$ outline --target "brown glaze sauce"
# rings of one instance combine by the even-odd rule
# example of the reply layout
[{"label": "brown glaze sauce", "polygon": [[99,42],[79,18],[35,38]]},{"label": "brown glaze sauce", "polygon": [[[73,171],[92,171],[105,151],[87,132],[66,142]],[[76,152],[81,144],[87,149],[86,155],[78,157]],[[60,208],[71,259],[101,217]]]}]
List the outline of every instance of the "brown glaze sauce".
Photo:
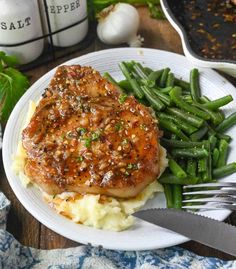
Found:
[{"label": "brown glaze sauce", "polygon": [[115,87],[107,81],[96,71],[89,67],[73,66],[61,66],[57,70],[55,75],[40,101],[30,122],[23,132],[23,145],[27,153],[27,159],[25,169],[25,173],[48,194],[56,194],[66,191],[72,191],[82,193],[96,193],[120,197],[130,197],[134,196],[155,179],[159,172],[159,153],[157,121],[152,116],[149,109],[140,104],[131,96],[125,96]]},{"label": "brown glaze sauce", "polygon": [[236,61],[236,5],[233,5],[230,1],[214,0],[209,1],[203,0],[194,0],[196,1],[182,0],[178,1],[174,0],[169,0],[168,3],[172,12],[185,30],[191,47],[196,54],[204,58],[211,59]]}]

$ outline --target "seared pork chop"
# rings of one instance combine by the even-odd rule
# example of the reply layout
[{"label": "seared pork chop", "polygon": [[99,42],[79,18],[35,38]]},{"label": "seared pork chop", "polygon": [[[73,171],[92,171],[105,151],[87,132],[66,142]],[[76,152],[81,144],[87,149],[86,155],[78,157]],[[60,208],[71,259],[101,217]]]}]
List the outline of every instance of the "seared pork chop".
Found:
[{"label": "seared pork chop", "polygon": [[27,156],[25,167],[25,174],[42,189],[49,194],[57,194],[67,191],[82,193],[104,194],[110,196],[126,198],[135,196],[151,182],[155,180],[159,173],[159,144],[157,123],[148,108],[137,102],[133,96],[127,96],[121,93],[119,89],[106,80],[96,71],[90,67],[82,67],[78,65],[72,66],[59,66],[49,86],[45,91],[28,125],[23,131],[22,137]]}]

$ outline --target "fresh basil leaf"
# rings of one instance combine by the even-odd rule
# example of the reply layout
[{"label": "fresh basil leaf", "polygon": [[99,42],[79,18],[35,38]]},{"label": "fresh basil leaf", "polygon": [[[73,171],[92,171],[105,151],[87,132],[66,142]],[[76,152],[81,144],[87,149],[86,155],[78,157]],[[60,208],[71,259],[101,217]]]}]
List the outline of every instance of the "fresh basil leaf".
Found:
[{"label": "fresh basil leaf", "polygon": [[3,64],[3,66],[6,65],[4,66],[11,67],[15,67],[18,63],[19,65],[19,62],[17,58],[15,57],[17,56],[9,56],[4,53],[6,52],[0,51],[0,60]]},{"label": "fresh basil leaf", "polygon": [[17,102],[24,93],[29,87],[29,82],[27,78],[27,77],[17,70],[11,67],[9,67],[2,70],[4,71],[0,73],[0,104],[1,112],[0,117],[1,121],[6,122],[12,110]]}]

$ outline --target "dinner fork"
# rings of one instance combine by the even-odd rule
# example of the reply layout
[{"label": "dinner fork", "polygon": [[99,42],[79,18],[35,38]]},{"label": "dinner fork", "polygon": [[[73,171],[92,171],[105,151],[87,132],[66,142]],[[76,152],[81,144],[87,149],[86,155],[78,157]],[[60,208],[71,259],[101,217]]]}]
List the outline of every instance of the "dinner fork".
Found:
[{"label": "dinner fork", "polygon": [[193,185],[189,185],[183,186],[183,199],[182,204],[183,202],[182,208],[191,210],[198,209],[227,209],[235,211],[236,209],[236,183],[230,182],[219,182],[215,183],[206,183]]}]

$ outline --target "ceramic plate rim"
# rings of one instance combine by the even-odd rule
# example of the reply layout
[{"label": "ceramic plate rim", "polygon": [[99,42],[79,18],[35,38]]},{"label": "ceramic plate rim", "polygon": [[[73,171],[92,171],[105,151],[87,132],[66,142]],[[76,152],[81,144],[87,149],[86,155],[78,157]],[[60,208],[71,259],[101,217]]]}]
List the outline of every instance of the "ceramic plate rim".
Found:
[{"label": "ceramic plate rim", "polygon": [[[70,231],[70,229],[66,230],[62,230],[58,227],[57,222],[61,222],[66,223],[67,227],[74,227],[74,223],[57,214],[57,213],[49,209],[55,220],[44,219],[45,215],[44,212],[45,202],[41,209],[35,211],[35,201],[29,201],[30,197],[25,197],[21,194],[26,190],[22,190],[23,186],[21,187],[18,186],[19,182],[15,180],[18,177],[14,175],[10,167],[11,161],[11,155],[8,148],[9,144],[9,138],[12,136],[11,131],[13,127],[12,124],[22,109],[24,102],[30,98],[35,88],[37,89],[42,81],[50,79],[55,71],[56,67],[44,75],[33,84],[16,105],[7,123],[3,140],[3,148],[2,150],[4,166],[8,181],[13,191],[25,209],[39,221],[50,229],[65,237],[80,243],[86,244],[90,243],[95,246],[102,245],[104,248],[120,250],[149,250],[167,247],[179,244],[188,241],[189,239],[178,234],[167,231],[168,230],[161,229],[162,232],[170,236],[166,241],[159,243],[158,242],[141,245],[135,245],[131,240],[129,245],[118,242],[104,242],[99,233],[104,235],[104,231],[96,230],[92,228],[81,225],[77,225],[85,232],[96,231],[97,237],[93,242],[87,240],[85,236],[79,240],[74,237]],[[191,65],[191,63],[184,56],[170,52],[153,49],[143,48],[135,49],[137,48],[114,48],[116,49],[111,49],[94,52],[72,59],[62,64],[70,64],[77,63],[84,60],[103,55],[108,54],[112,55],[122,53],[127,54],[135,54],[139,55],[143,54],[154,53],[156,57],[161,55],[166,57],[170,56],[176,59],[178,59]],[[201,68],[203,70],[208,74],[222,79],[222,77],[213,70]],[[220,220],[224,220],[231,212],[227,210],[222,210],[222,212]],[[113,232],[105,231],[105,234],[114,236]],[[230,88],[234,87],[224,79],[223,80]],[[214,210],[213,209],[211,217],[217,218]],[[146,225],[152,230],[153,225],[151,224]],[[120,231],[119,233],[115,233],[118,238],[121,232]],[[143,224],[138,221],[138,227]],[[132,229],[128,231],[130,235],[133,231]]]}]

